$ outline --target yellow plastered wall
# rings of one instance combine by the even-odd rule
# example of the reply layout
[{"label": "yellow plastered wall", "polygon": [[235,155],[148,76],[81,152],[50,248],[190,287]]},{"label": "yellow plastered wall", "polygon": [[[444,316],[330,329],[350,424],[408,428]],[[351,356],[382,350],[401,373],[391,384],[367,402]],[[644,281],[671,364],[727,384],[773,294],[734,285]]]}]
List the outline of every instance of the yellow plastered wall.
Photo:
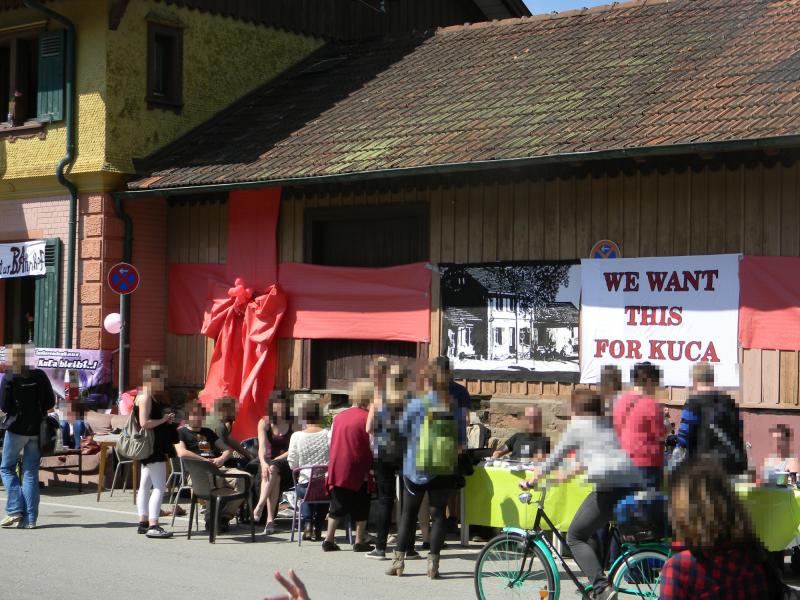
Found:
[{"label": "yellow plastered wall", "polygon": [[[108,32],[108,121],[105,171],[133,172],[132,159],[145,156],[203,122],[248,92],[272,78],[319,47],[322,42],[317,39],[167,5],[149,0],[130,2],[118,30]],[[180,113],[159,109],[149,109],[145,100],[146,90],[147,20],[148,14],[168,23],[179,21],[183,27],[183,107]]]},{"label": "yellow plastered wall", "polygon": [[[76,64],[77,114],[77,159],[72,169],[72,173],[86,173],[99,171],[104,163],[106,134],[105,129],[106,100],[105,81],[106,65],[107,3],[102,0],[83,0],[79,2],[48,2],[48,7],[70,18],[75,24],[77,33]],[[45,127],[43,139],[38,136],[21,137],[13,140],[8,138],[0,140],[0,180],[7,183],[15,180],[53,175],[56,165],[65,153],[65,123],[62,121]],[[44,20],[42,15],[31,10],[18,10],[0,13],[0,28],[28,24]],[[52,21],[48,23],[49,30],[60,27]]]}]

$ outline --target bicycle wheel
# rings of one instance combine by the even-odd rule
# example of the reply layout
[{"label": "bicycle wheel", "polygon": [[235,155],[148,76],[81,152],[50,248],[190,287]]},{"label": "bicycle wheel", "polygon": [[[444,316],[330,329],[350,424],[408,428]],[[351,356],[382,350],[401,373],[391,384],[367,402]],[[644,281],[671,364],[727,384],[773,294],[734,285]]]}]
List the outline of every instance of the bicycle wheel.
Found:
[{"label": "bicycle wheel", "polygon": [[620,597],[636,597],[654,599],[659,597],[661,571],[668,558],[667,553],[656,549],[635,549],[630,552],[626,552],[616,563],[609,576],[609,581]]},{"label": "bicycle wheel", "polygon": [[512,599],[540,599],[557,600],[556,581],[557,574],[553,573],[548,559],[539,547],[520,534],[508,533],[497,536],[488,542],[479,555],[476,563],[474,575],[476,595],[479,600]]}]

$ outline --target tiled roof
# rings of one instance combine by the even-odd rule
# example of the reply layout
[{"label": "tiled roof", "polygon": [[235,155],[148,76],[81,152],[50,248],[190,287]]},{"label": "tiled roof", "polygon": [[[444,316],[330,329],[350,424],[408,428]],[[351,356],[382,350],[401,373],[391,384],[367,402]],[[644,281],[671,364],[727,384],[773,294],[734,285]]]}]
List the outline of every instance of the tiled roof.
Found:
[{"label": "tiled roof", "polygon": [[650,0],[551,15],[453,27],[414,37],[345,46],[330,46],[292,72],[268,84],[144,162],[148,176],[130,185],[136,189],[311,177],[433,165],[783,136],[800,133],[800,0]]}]

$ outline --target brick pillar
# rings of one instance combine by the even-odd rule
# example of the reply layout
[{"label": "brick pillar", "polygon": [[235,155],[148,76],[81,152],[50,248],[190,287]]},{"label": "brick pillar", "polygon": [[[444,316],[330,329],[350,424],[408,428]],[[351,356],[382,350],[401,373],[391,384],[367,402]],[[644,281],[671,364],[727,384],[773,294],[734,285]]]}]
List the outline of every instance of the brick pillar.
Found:
[{"label": "brick pillar", "polygon": [[119,311],[119,297],[108,286],[106,282],[107,273],[111,266],[122,260],[122,246],[123,228],[121,220],[115,214],[112,197],[106,193],[80,195],[80,220],[82,235],[80,243],[80,270],[81,276],[79,292],[78,347],[90,349],[115,349],[118,345],[118,336],[109,334],[103,330],[102,323],[106,314]]}]

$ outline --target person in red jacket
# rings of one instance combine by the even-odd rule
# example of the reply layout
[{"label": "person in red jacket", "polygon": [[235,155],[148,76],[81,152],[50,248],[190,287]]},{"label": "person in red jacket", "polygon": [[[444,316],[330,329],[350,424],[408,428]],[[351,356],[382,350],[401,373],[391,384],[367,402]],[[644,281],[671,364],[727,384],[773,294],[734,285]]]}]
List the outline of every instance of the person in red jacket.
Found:
[{"label": "person in red jacket", "polygon": [[374,395],[373,385],[369,382],[356,382],[351,393],[352,406],[338,414],[333,420],[332,426],[328,470],[327,487],[330,498],[330,507],[327,533],[322,545],[325,551],[340,550],[339,546],[335,544],[335,533],[344,518],[349,515],[356,524],[356,540],[353,546],[354,552],[370,552],[374,547],[367,542],[366,527],[370,505],[370,496],[368,482],[373,456],[366,427],[369,407]]},{"label": "person in red jacket", "polygon": [[635,365],[631,372],[631,379],[634,385],[633,389],[621,395],[613,405],[613,425],[621,446],[628,454],[635,465],[641,469],[642,475],[648,487],[660,489],[662,480],[664,458],[663,443],[667,433],[664,422],[663,413],[655,399],[655,391],[660,382],[660,369],[647,361]]}]

